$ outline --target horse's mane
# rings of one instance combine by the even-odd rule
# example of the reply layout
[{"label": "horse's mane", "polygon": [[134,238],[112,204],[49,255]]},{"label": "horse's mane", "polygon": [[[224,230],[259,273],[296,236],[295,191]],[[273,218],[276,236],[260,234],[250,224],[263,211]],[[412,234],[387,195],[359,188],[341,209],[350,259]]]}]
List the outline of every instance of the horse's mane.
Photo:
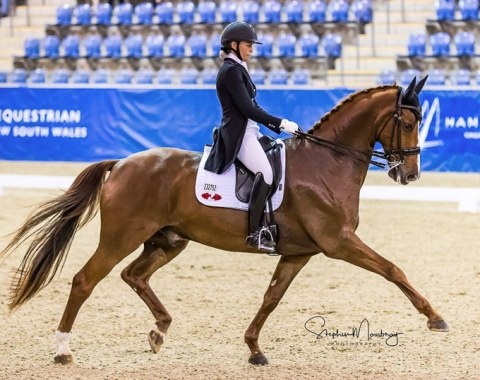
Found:
[{"label": "horse's mane", "polygon": [[349,95],[348,95],[337,103],[331,110],[323,115],[320,120],[315,123],[307,133],[311,133],[317,129],[320,128],[321,124],[329,119],[331,115],[337,113],[341,109],[344,104],[352,102],[361,95],[370,93],[374,91],[390,89],[391,88],[395,88],[399,87],[395,84],[391,85],[383,85],[362,90],[360,90]]}]

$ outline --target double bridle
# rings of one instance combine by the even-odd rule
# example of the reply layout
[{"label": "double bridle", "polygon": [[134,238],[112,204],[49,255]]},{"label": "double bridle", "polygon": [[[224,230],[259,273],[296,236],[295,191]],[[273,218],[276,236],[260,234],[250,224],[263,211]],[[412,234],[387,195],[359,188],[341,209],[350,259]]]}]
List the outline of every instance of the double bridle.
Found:
[{"label": "double bridle", "polygon": [[[395,135],[397,136],[397,147],[384,152],[377,151],[373,151],[373,156],[384,159],[388,162],[389,171],[405,163],[404,156],[412,155],[416,155],[420,153],[420,147],[401,147],[401,128],[405,123],[402,117],[402,109],[410,109],[415,115],[419,123],[422,120],[421,107],[417,106],[402,104],[403,96],[402,88],[399,88],[396,109],[392,117],[395,119],[394,130],[392,137],[391,146],[394,147]],[[388,165],[371,159],[371,156],[366,153],[353,149],[350,147],[332,142],[302,131],[297,131],[296,135],[331,149],[340,153],[361,161],[366,163],[369,159],[371,164],[384,169]],[[382,127],[376,136],[376,141],[378,141],[381,134],[388,124],[388,120]]]}]

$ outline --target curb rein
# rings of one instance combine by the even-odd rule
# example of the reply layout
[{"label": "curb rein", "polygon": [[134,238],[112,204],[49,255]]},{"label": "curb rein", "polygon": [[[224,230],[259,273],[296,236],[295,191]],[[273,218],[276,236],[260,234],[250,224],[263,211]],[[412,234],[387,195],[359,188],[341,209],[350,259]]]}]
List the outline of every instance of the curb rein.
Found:
[{"label": "curb rein", "polygon": [[[405,163],[404,156],[420,154],[421,149],[418,147],[401,148],[401,131],[400,124],[405,125],[402,116],[402,109],[410,109],[416,115],[418,123],[422,120],[421,107],[402,104],[403,95],[402,88],[399,88],[399,92],[396,109],[393,118],[395,119],[394,132],[392,138],[391,146],[393,146],[395,135],[397,135],[397,144],[398,148],[383,152],[373,150],[372,156],[386,160],[389,167],[389,171]],[[295,133],[295,136],[306,139],[358,160],[363,161],[370,160],[369,163],[383,169],[388,165],[374,160],[369,155],[363,152],[355,150],[349,147],[343,145],[339,145],[330,141],[322,139],[309,133],[300,130]],[[377,135],[379,138],[383,131],[387,124],[387,122]],[[399,157],[397,160],[397,153]]]}]

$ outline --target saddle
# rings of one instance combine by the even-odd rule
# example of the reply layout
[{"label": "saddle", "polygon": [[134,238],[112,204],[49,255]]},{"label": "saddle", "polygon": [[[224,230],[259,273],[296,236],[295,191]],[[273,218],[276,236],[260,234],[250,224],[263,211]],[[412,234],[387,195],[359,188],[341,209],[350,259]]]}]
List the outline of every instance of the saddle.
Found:
[{"label": "saddle", "polygon": [[[272,168],[273,174],[272,193],[268,196],[271,197],[277,189],[282,177],[282,173],[281,152],[282,146],[276,142],[276,140],[269,136],[264,135],[259,140],[266,154]],[[247,203],[249,202],[251,192],[256,173],[252,172],[248,169],[237,159],[234,163],[236,168],[236,178],[235,193],[237,198],[241,201]]]}]

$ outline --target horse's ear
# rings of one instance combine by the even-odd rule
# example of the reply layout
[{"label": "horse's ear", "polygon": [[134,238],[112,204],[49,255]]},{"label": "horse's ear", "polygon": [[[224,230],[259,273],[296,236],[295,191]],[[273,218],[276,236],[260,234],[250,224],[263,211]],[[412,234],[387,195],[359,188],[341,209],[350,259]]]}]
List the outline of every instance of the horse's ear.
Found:
[{"label": "horse's ear", "polygon": [[417,95],[418,95],[423,88],[427,80],[428,76],[427,74],[423,79],[418,82],[415,88],[415,91]]},{"label": "horse's ear", "polygon": [[413,77],[413,78],[406,90],[404,92],[404,97],[407,99],[411,98],[414,93],[416,84],[416,77]]}]

